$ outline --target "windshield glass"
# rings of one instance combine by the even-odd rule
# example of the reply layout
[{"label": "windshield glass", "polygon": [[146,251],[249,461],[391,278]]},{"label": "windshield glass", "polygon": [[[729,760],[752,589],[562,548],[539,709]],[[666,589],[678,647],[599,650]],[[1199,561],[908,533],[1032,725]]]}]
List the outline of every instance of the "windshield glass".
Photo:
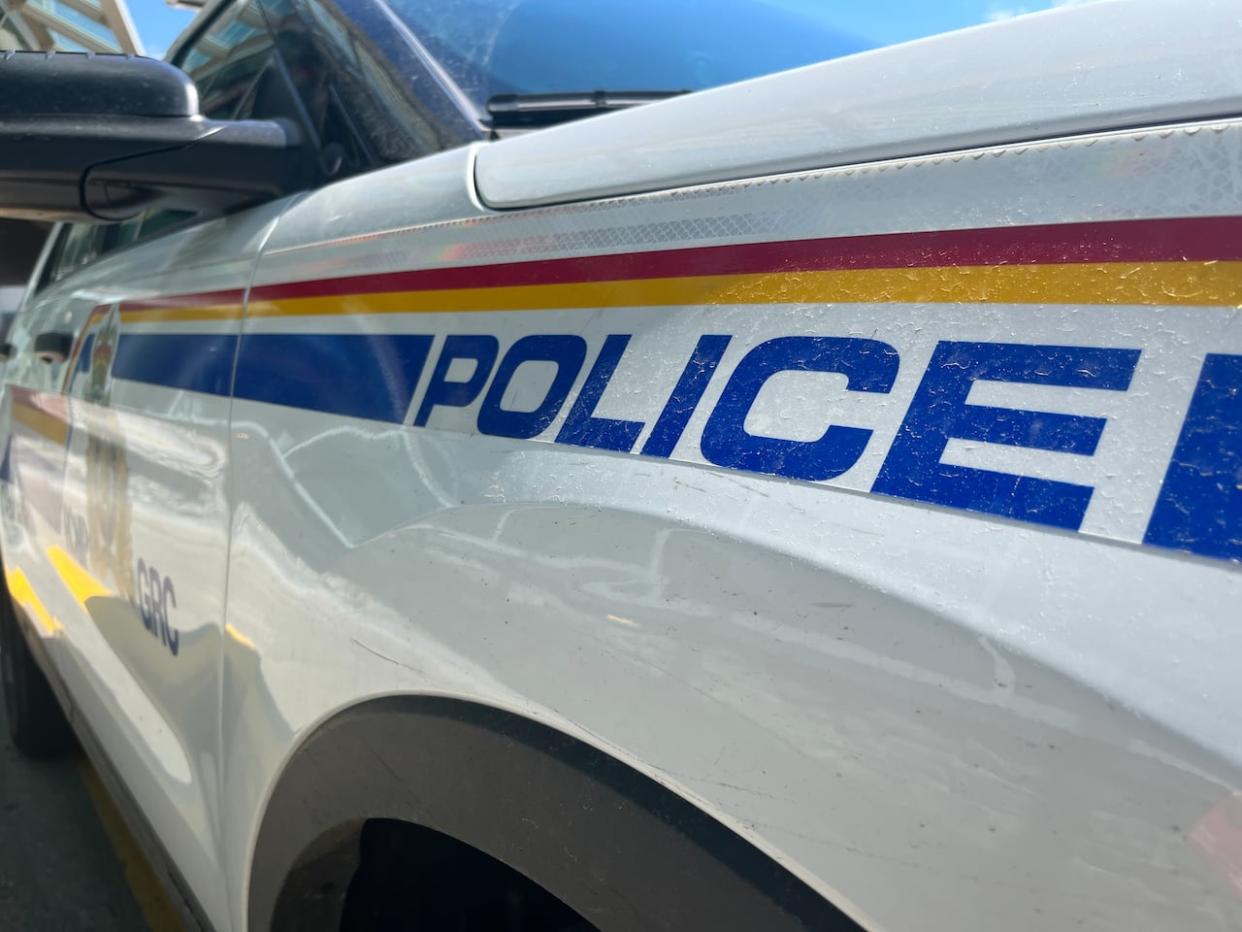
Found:
[{"label": "windshield glass", "polygon": [[388,0],[391,7],[482,111],[492,95],[596,91],[693,91],[862,51],[876,44],[840,28],[829,11],[836,5],[814,0]]}]

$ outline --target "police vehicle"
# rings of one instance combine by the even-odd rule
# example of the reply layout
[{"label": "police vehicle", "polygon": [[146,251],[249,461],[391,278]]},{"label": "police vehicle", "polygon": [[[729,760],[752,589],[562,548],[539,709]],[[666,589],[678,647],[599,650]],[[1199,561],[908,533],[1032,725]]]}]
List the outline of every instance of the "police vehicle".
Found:
[{"label": "police vehicle", "polygon": [[1235,0],[1105,1],[863,52],[814,4],[796,2],[221,0],[205,10],[163,63],[131,58],[11,55],[0,61],[0,213],[58,221],[4,346],[0,543],[12,613],[4,614],[4,690],[16,744],[51,754],[74,732],[105,775],[191,923],[220,930],[312,929],[1219,930],[1242,928],[1242,22]]}]

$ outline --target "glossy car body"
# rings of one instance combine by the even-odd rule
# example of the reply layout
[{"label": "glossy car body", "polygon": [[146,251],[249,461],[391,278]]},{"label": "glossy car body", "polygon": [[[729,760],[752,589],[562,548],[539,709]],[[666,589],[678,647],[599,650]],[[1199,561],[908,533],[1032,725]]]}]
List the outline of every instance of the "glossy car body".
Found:
[{"label": "glossy car body", "polygon": [[[499,812],[482,797],[433,805],[435,773],[392,770],[399,755],[452,761],[440,780],[491,792],[512,761],[502,741],[463,755],[425,720],[472,722],[480,733],[547,729],[702,813],[759,859],[739,886],[777,867],[865,929],[1230,929],[1242,922],[1238,817],[1242,531],[1241,84],[1225,62],[1240,33],[1231,4],[1088,6],[874,52],[517,138],[472,144],[331,183],[309,193],[137,243],[34,290],[14,322],[4,391],[3,546],[6,581],[79,723],[119,776],[205,922],[221,929],[265,928],[288,881],[340,827],[375,816],[464,826],[503,860],[569,837],[511,807],[557,805],[518,794]],[[643,928],[668,906],[618,906],[641,893],[547,855],[522,868],[601,928]],[[66,334],[64,362],[36,359],[35,336]],[[791,925],[830,916],[788,894]],[[593,844],[642,860],[620,836]],[[468,826],[454,806],[489,815]]]}]

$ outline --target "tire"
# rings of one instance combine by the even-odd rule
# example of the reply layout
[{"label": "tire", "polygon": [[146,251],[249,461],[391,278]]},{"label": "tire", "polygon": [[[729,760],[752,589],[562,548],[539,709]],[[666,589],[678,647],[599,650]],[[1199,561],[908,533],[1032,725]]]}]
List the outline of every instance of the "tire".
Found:
[{"label": "tire", "polygon": [[297,932],[324,929],[552,932],[682,932],[703,929],[713,932],[861,932],[861,927],[816,891],[729,827],[657,781],[576,738],[514,713],[461,700],[427,696],[397,696],[365,701],[322,722],[301,744],[273,786],[252,853],[248,913],[250,929]]},{"label": "tire", "polygon": [[65,754],[75,746],[74,736],[65,715],[48,682],[25,641],[19,629],[7,591],[0,590],[0,673],[10,740],[21,753],[31,758],[49,758]]},{"label": "tire", "polygon": [[[595,928],[554,897],[516,871],[484,854],[437,832],[413,824],[376,819],[364,825],[358,847],[362,859],[346,895],[339,932],[397,932],[409,929],[451,929],[455,932],[596,932]],[[297,925],[302,931],[313,927],[315,917],[313,912]]]}]

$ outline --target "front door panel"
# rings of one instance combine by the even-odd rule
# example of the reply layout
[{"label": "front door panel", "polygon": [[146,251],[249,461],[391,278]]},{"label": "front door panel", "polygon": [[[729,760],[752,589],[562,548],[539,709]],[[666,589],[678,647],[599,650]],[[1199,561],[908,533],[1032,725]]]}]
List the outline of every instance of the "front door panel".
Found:
[{"label": "front door panel", "polygon": [[277,205],[163,236],[108,256],[75,274],[42,299],[39,327],[56,327],[73,336],[67,358],[59,364],[30,363],[28,369],[48,384],[29,385],[12,396],[49,425],[19,456],[33,539],[9,572],[24,573],[51,621],[63,634],[57,664],[80,712],[161,838],[209,917],[224,927],[223,887],[216,863],[218,672],[228,540],[227,431],[230,387],[241,303],[257,250],[278,211]]}]

